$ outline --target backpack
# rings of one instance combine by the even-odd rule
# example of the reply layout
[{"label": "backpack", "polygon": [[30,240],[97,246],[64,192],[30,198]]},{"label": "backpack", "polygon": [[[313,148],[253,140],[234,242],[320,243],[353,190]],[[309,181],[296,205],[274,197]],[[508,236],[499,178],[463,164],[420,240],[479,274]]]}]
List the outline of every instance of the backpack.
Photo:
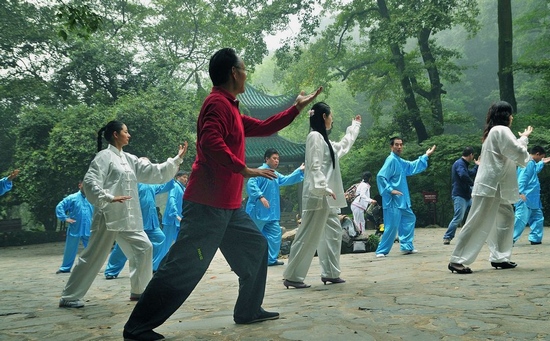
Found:
[{"label": "backpack", "polygon": [[359,184],[360,183],[355,183],[346,190],[344,194],[345,198],[349,205],[357,196],[356,191],[356,190]]}]

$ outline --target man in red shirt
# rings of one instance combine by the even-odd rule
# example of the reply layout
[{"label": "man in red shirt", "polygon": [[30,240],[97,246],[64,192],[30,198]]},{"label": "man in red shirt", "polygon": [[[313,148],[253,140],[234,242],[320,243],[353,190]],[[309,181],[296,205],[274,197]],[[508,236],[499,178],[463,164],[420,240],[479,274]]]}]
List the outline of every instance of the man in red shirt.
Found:
[{"label": "man in red shirt", "polygon": [[267,242],[252,220],[241,207],[243,179],[257,176],[273,179],[277,177],[272,169],[249,169],[245,163],[245,136],[269,136],[290,124],[303,108],[312,102],[322,89],[318,89],[311,94],[300,93],[292,107],[263,121],[240,114],[236,96],[244,91],[247,74],[244,63],[233,49],[225,48],[216,52],[210,59],[209,74],[214,86],[202,105],[197,124],[197,154],[184,196],[183,216],[178,237],[135,307],[124,328],[123,337],[127,340],[159,340],[165,338],[152,330],[164,323],[184,302],[194,289],[206,271],[218,248],[239,278],[238,298],[234,310],[234,321],[238,324],[247,324],[280,318],[278,313],[265,311],[261,306],[264,297],[267,272]]}]

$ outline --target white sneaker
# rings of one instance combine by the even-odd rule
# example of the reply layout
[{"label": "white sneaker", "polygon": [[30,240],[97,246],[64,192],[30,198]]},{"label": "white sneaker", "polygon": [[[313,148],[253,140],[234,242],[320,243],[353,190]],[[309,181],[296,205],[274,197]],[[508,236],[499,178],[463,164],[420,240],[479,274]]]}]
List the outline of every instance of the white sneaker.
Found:
[{"label": "white sneaker", "polygon": [[84,302],[81,300],[68,300],[61,298],[59,302],[59,307],[62,308],[79,308],[84,307]]},{"label": "white sneaker", "polygon": [[387,256],[384,254],[379,253],[381,254],[376,254],[376,258],[384,258]]},{"label": "white sneaker", "polygon": [[401,251],[403,255],[415,254],[418,253],[418,250],[414,249],[412,250],[403,250]]}]

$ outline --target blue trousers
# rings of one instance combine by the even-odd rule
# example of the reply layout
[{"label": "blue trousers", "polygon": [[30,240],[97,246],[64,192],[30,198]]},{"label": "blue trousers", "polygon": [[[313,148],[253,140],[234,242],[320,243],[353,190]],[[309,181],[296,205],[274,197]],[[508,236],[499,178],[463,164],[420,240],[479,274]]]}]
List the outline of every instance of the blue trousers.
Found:
[{"label": "blue trousers", "polygon": [[416,221],[416,216],[410,208],[402,209],[392,207],[388,208],[384,208],[383,212],[384,220],[384,232],[377,248],[376,254],[383,254],[388,255],[394,243],[395,238],[397,234],[399,235],[400,247],[401,251],[410,251],[414,250],[413,244],[415,223]]},{"label": "blue trousers", "polygon": [[467,200],[459,196],[453,196],[454,210],[454,214],[452,219],[449,224],[448,228],[443,237],[443,239],[452,240],[455,236],[456,230],[458,226],[462,223],[467,208],[471,206],[471,199]]},{"label": "blue trousers", "polygon": [[80,240],[81,241],[85,249],[88,244],[89,236],[71,236],[69,232],[67,232],[66,241],[64,252],[63,260],[59,270],[63,272],[70,272],[74,263],[77,254]]},{"label": "blue trousers", "polygon": [[161,252],[161,260],[167,254],[170,248],[176,240],[178,236],[178,234],[180,230],[180,226],[178,225],[163,225],[163,230],[162,230],[165,236],[165,239],[163,245],[162,243],[160,254]]},{"label": "blue trousers", "polygon": [[544,218],[541,209],[531,209],[525,204],[526,203],[522,201],[516,204],[515,215],[514,234],[513,239],[514,243],[519,239],[524,230],[526,225],[529,224],[531,231],[529,234],[528,239],[531,242],[542,242],[544,226]]},{"label": "blue trousers", "polygon": [[181,232],[136,305],[124,327],[126,331],[138,335],[151,330],[161,325],[184,303],[204,275],[219,248],[231,268],[238,277],[238,286],[234,291],[238,295],[233,314],[234,322],[241,323],[255,319],[261,314],[267,274],[267,242],[247,213],[241,209],[221,209],[185,200],[183,210],[183,219],[181,223]]},{"label": "blue trousers", "polygon": [[[127,257],[117,243],[111,252],[108,261],[108,263],[104,272],[105,276],[118,276],[124,267],[127,260]],[[163,257],[161,254],[162,250],[162,246],[165,239],[164,232],[159,228],[151,230],[146,230],[144,231],[147,235],[149,239],[153,246],[153,271],[156,271]]]},{"label": "blue trousers", "polygon": [[277,262],[280,250],[281,244],[282,233],[279,221],[275,220],[271,221],[267,221],[252,219],[258,228],[262,233],[266,239],[268,244],[268,258],[267,260],[269,266]]}]

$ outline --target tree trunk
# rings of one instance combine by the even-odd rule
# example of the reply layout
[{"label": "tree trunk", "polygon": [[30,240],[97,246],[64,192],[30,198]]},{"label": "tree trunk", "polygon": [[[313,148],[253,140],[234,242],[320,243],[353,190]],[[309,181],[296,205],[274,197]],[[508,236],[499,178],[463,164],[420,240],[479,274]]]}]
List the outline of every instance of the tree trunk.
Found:
[{"label": "tree trunk", "polygon": [[440,81],[439,73],[434,56],[433,55],[429,43],[429,39],[431,32],[431,30],[427,28],[423,28],[420,32],[418,38],[418,42],[424,65],[428,73],[430,84],[430,91],[421,93],[422,92],[415,91],[424,97],[429,101],[433,119],[434,119],[433,133],[436,135],[442,134],[444,125],[443,110],[441,98],[442,94],[445,93],[442,88],[443,86]]},{"label": "tree trunk", "polygon": [[512,105],[514,112],[517,112],[517,104],[514,91],[513,68],[512,70],[513,60],[512,50],[513,44],[512,19],[511,0],[498,0],[498,30],[499,34],[498,43],[498,64],[499,69],[498,73],[499,83],[500,99],[506,101]]},{"label": "tree trunk", "polygon": [[[418,143],[420,143],[429,137],[425,126],[421,119],[419,107],[418,107],[413,89],[410,78],[405,75],[405,61],[403,52],[398,44],[390,42],[390,49],[392,54],[392,58],[397,70],[399,76],[402,89],[404,93],[404,100],[409,113],[409,118],[411,123],[415,129],[417,135]],[[386,21],[391,21],[385,0],[377,0],[380,14]]]}]

